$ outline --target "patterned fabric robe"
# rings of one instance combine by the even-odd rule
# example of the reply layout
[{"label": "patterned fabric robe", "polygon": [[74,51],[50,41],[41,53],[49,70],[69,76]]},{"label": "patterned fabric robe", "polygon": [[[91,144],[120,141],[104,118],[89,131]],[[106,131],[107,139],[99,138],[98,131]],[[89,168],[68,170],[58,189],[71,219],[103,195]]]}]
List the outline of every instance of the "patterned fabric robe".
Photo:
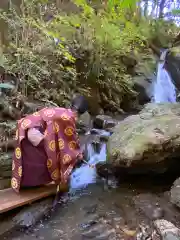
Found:
[{"label": "patterned fabric robe", "polygon": [[58,185],[65,184],[68,180],[70,174],[78,158],[82,158],[82,154],[80,150],[78,135],[77,135],[75,127],[75,114],[69,109],[60,108],[45,108],[26,117],[18,121],[18,124],[16,134],[17,145],[16,146],[12,163],[12,176],[11,185],[13,189],[18,193],[21,185],[21,180],[23,175],[22,160],[22,149],[21,144],[23,140],[26,136],[27,130],[34,127],[41,126],[45,130],[44,135],[44,148],[46,152],[47,156],[47,167],[50,174],[52,180]]}]

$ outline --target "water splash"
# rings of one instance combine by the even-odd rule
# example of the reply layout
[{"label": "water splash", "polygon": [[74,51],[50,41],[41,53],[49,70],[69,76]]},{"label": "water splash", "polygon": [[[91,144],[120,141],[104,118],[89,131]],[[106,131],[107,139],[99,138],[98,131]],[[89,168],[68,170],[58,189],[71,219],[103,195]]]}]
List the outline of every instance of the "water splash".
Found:
[{"label": "water splash", "polygon": [[162,52],[159,63],[158,64],[157,79],[155,83],[154,90],[154,102],[159,103],[171,102],[174,103],[176,102],[176,90],[174,85],[172,81],[170,76],[164,67],[166,55],[168,50],[166,50]]},{"label": "water splash", "polygon": [[[95,168],[90,168],[87,164],[83,164],[80,168],[75,169],[75,170],[72,174],[70,180],[70,191],[77,189],[85,188],[88,185],[96,182],[97,173]],[[106,161],[106,143],[101,143],[101,148],[99,152],[100,153],[95,152],[95,151],[91,143],[89,144],[88,145],[88,153],[87,160],[88,158],[88,163],[94,165],[100,162],[102,162]],[[106,132],[106,136],[108,134],[110,134]]]}]

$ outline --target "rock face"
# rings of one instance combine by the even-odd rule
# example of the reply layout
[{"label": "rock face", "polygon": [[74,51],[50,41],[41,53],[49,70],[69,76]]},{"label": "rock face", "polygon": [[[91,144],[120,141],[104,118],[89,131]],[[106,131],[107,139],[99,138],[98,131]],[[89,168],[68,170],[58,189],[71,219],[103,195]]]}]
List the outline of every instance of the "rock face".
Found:
[{"label": "rock face", "polygon": [[41,201],[33,204],[23,209],[12,219],[16,226],[17,228],[17,226],[22,228],[23,227],[29,227],[34,225],[41,219],[49,213],[52,207],[52,198],[48,198],[46,199]]},{"label": "rock face", "polygon": [[118,122],[118,121],[107,115],[97,115],[93,122],[93,127],[100,129],[108,130],[114,127]]},{"label": "rock face", "polygon": [[165,67],[166,69],[169,73],[172,79],[172,80],[178,91],[179,93],[180,89],[180,84],[179,80],[180,76],[180,45],[178,46],[177,46],[173,48],[172,47],[166,57],[166,62]]},{"label": "rock face", "polygon": [[144,109],[137,115],[133,115],[127,118],[121,122],[113,129],[113,133],[109,139],[107,148],[108,152],[107,156],[108,162],[114,166],[122,167],[126,168],[131,167],[142,167],[147,166],[148,169],[150,165],[158,166],[165,162],[165,166],[160,166],[161,172],[165,171],[163,167],[167,168],[167,164],[170,164],[172,158],[180,157],[180,104],[153,104],[151,103],[146,105]]},{"label": "rock face", "polygon": [[180,208],[180,178],[178,178],[174,183],[172,187],[171,188],[170,195],[170,199],[172,203],[176,205],[176,206]]},{"label": "rock face", "polygon": [[33,226],[39,221],[45,217],[47,217],[50,215],[52,208],[53,200],[50,196],[49,198],[45,199],[42,200],[27,206],[24,208],[16,209],[16,212],[12,213],[11,212],[7,213],[6,212],[6,217],[1,219],[0,230],[0,237],[3,239],[7,237],[5,237],[8,232],[12,232],[13,230],[26,229]]}]

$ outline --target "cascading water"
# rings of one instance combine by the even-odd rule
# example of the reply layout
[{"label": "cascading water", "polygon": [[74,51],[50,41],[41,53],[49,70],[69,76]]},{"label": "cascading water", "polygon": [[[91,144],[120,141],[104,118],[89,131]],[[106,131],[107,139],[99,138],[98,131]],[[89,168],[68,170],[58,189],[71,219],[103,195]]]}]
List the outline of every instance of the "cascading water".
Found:
[{"label": "cascading water", "polygon": [[[77,168],[75,169],[71,176],[70,181],[70,191],[72,191],[76,189],[84,188],[85,187],[89,184],[95,183],[96,181],[97,173],[96,175],[96,170],[95,168],[91,168],[88,164],[84,164]],[[88,163],[94,165],[100,162],[102,162],[106,161],[106,143],[101,143],[100,150],[98,153],[95,150],[91,142],[87,146],[87,151],[88,155],[86,161],[88,161]],[[104,136],[104,135],[108,136],[109,134],[108,132],[104,131],[100,131],[100,134]]]},{"label": "cascading water", "polygon": [[166,50],[162,52],[159,63],[158,64],[157,77],[156,81],[154,85],[154,97],[153,101],[156,103],[161,103],[170,102],[175,103],[176,101],[176,90],[174,85],[172,81],[170,76],[164,67],[166,55],[168,50]]},{"label": "cascading water", "polygon": [[[171,78],[168,73],[164,67],[167,50],[166,50],[162,52],[159,63],[158,62],[157,78],[154,84],[153,99],[154,97],[153,101],[157,103],[172,102],[176,102],[176,90]],[[96,170],[95,168],[91,168],[88,164],[84,164],[80,167],[75,169],[71,176],[70,183],[70,191],[72,191],[76,189],[80,189],[85,187],[89,184],[95,183],[96,181],[97,173],[96,175]],[[95,165],[99,162],[102,162],[106,160],[106,145],[105,143],[101,143],[101,148],[99,153],[97,153],[94,149],[93,145],[90,142],[87,147],[88,156],[87,157],[86,161],[90,164]],[[108,132],[100,130],[98,135],[110,135]]]}]

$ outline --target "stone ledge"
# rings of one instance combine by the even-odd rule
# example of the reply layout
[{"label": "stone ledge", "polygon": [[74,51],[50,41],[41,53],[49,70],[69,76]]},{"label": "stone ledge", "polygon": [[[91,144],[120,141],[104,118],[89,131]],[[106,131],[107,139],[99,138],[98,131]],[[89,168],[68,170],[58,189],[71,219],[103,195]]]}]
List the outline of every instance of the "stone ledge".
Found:
[{"label": "stone ledge", "polygon": [[49,196],[49,198],[39,201],[28,206],[22,208],[18,211],[14,212],[15,211],[8,212],[10,213],[2,214],[4,215],[0,221],[0,239],[1,239],[9,233],[16,230],[21,229],[28,228],[33,226],[39,221],[46,216],[51,212],[53,202],[53,198]]}]

